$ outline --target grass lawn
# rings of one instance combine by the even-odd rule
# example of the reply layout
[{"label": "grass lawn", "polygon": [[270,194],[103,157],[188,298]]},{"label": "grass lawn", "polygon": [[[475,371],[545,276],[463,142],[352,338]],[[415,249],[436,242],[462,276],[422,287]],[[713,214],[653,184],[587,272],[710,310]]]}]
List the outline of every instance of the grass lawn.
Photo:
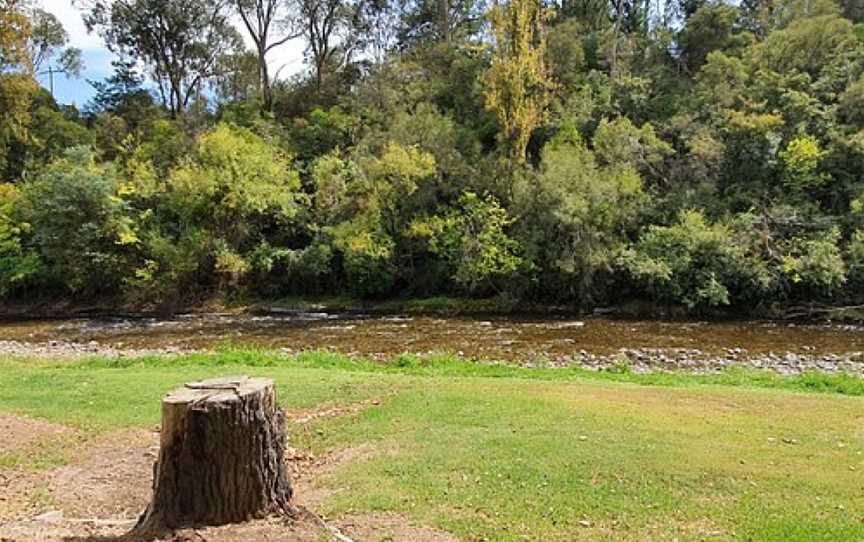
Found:
[{"label": "grass lawn", "polygon": [[317,482],[334,490],[321,511],[329,515],[390,511],[445,529],[465,540],[727,540],[863,540],[864,536],[864,403],[861,381],[850,377],[779,377],[758,373],[733,372],[715,376],[590,374],[575,370],[542,371],[471,365],[446,358],[398,358],[386,367],[321,352],[290,357],[258,352],[232,351],[170,360],[154,358],[116,362],[97,360],[61,364],[32,360],[0,360],[0,411],[45,418],[97,433],[124,427],[151,427],[159,422],[159,396],[183,382],[208,376],[244,374],[276,378],[281,403],[288,409],[308,409],[380,399],[380,403],[344,416],[324,418],[291,428],[292,446],[319,454],[354,448],[366,451]]}]

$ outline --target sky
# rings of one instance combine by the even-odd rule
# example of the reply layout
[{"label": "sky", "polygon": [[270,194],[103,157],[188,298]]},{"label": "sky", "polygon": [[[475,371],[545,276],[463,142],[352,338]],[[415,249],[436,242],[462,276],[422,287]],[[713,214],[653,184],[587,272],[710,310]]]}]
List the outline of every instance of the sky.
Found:
[{"label": "sky", "polygon": [[[100,81],[112,75],[111,61],[116,58],[106,47],[101,38],[94,33],[88,34],[79,10],[72,5],[72,0],[41,0],[42,7],[56,16],[63,25],[70,37],[70,46],[81,48],[84,66],[80,78],[69,78],[62,74],[55,74],[54,79],[55,98],[59,103],[83,106],[95,93],[87,80]],[[293,40],[272,51],[268,58],[271,74],[279,72],[282,78],[298,72],[303,68],[303,45],[301,40]],[[251,47],[252,43],[239,19],[235,24],[246,39],[247,45]],[[41,74],[36,77],[46,89],[49,85],[49,74]]]}]

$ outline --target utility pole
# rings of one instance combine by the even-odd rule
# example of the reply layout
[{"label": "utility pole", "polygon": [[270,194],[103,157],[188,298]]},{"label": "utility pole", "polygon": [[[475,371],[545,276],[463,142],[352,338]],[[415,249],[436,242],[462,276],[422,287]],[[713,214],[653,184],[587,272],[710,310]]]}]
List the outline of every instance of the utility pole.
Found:
[{"label": "utility pole", "polygon": [[67,69],[56,69],[52,67],[54,66],[49,66],[48,69],[38,73],[38,75],[49,74],[49,88],[52,98],[54,98],[54,73],[61,74],[67,73]]}]

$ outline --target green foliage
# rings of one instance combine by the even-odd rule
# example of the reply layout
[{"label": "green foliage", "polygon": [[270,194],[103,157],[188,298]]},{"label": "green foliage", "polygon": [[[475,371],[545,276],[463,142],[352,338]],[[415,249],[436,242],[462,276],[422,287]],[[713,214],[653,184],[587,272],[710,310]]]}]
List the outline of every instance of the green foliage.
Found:
[{"label": "green foliage", "polygon": [[482,198],[469,191],[460,197],[455,208],[431,219],[415,221],[408,230],[411,237],[424,239],[432,253],[442,257],[449,265],[452,279],[469,293],[482,293],[496,288],[501,280],[509,278],[524,264],[520,256],[521,248],[518,242],[507,235],[506,231],[512,222],[507,213],[493,197]]},{"label": "green foliage", "polygon": [[292,148],[298,159],[306,162],[323,155],[335,149],[345,149],[350,146],[355,120],[338,106],[334,106],[328,110],[323,110],[319,108],[313,109],[307,118],[296,119],[291,127]]},{"label": "green foliage", "polygon": [[[726,2],[691,0],[660,6],[592,1],[555,6],[534,0],[377,3],[296,1],[293,12],[280,0],[233,3],[216,0],[93,0],[84,9],[85,22],[123,57],[83,111],[58,103],[33,79],[34,65],[76,66],[62,22],[25,0],[0,0],[0,182],[0,297],[26,296],[36,289],[60,295],[124,295],[141,304],[194,302],[213,294],[410,296],[467,295],[589,305],[621,303],[636,295],[695,309],[773,310],[794,302],[859,303],[864,297],[864,197],[864,33],[860,8],[851,0],[797,0]],[[298,31],[307,47],[309,70],[286,79],[268,71],[274,47]],[[237,28],[253,39],[255,51],[243,51]],[[248,16],[242,25],[232,25],[232,14]]]},{"label": "green foliage", "polygon": [[96,164],[92,151],[81,147],[70,147],[63,157],[51,162],[42,173],[23,185],[19,211],[22,222],[28,224],[30,229],[27,245],[40,254],[45,266],[45,281],[51,286],[61,286],[73,293],[86,293],[109,292],[118,285],[118,278],[124,272],[124,252],[140,243],[128,214],[127,204],[118,196],[119,179],[115,169],[109,165]]},{"label": "green foliage", "polygon": [[27,249],[23,246],[22,239],[30,232],[30,224],[19,221],[16,217],[16,208],[21,199],[21,191],[13,185],[4,183],[0,185],[0,296],[5,296],[38,277],[42,270],[42,265],[38,253]]},{"label": "green foliage", "polygon": [[636,223],[644,197],[641,177],[627,161],[603,166],[598,164],[595,153],[586,148],[579,135],[572,127],[566,127],[543,149],[540,173],[535,176],[527,176],[517,180],[514,187],[514,205],[519,215],[518,236],[526,248],[526,255],[542,273],[548,289],[558,288],[566,295],[577,295],[582,301],[589,301],[597,290],[596,274],[609,270],[618,252],[625,247],[627,227]]},{"label": "green foliage", "polygon": [[27,46],[32,33],[32,26],[22,3],[16,0],[1,0],[0,5],[0,182],[16,180],[20,173],[10,163],[10,152],[9,145],[15,141],[26,141],[31,120],[29,113],[32,98],[38,87],[32,75],[33,67]]},{"label": "green foliage", "polygon": [[700,7],[687,21],[679,36],[679,42],[685,64],[692,73],[696,73],[705,63],[709,54],[713,51],[723,51],[734,50],[751,41],[750,36],[744,36],[735,33],[740,11],[733,6],[723,3],[707,2]]},{"label": "green foliage", "polygon": [[350,290],[355,294],[362,297],[373,297],[388,293],[392,287],[395,279],[396,270],[394,260],[395,242],[376,222],[361,218],[356,220],[345,222],[333,229],[334,246],[342,253],[342,267]]},{"label": "green foliage", "polygon": [[544,24],[546,16],[545,7],[536,0],[511,0],[505,4],[496,6],[489,12],[495,43],[491,65],[485,76],[486,94],[486,107],[497,115],[502,131],[502,139],[506,146],[510,160],[516,164],[523,164],[526,158],[525,151],[533,131],[542,122],[550,96],[551,81],[546,63],[546,44]]},{"label": "green foliage", "polygon": [[783,256],[782,269],[794,286],[808,289],[812,292],[824,295],[830,294],[843,286],[846,282],[846,266],[839,246],[840,234],[839,229],[834,228],[824,234],[811,238],[794,238],[787,242],[787,253]]},{"label": "green foliage", "polygon": [[655,172],[663,160],[673,152],[671,146],[657,136],[652,125],[647,123],[638,129],[627,117],[619,117],[611,122],[606,119],[602,120],[597,128],[593,138],[593,144],[596,155],[603,164],[613,166],[632,166],[644,174]]},{"label": "green foliage", "polygon": [[669,226],[650,226],[633,248],[623,252],[620,262],[635,280],[663,302],[683,304],[690,308],[703,308],[727,305],[732,301],[730,289],[740,284],[753,280],[754,269],[750,268],[741,245],[735,242],[732,230],[724,224],[710,224],[698,210],[682,211],[676,224]]},{"label": "green foliage", "polygon": [[820,163],[824,157],[825,153],[814,138],[807,136],[799,136],[790,141],[784,150],[779,154],[785,168],[785,183],[794,190],[804,190],[816,187],[828,180],[826,176],[819,172]]},{"label": "green foliage", "polygon": [[322,286],[323,280],[332,273],[334,254],[334,250],[330,243],[316,239],[313,243],[302,249],[291,249],[271,246],[265,241],[258,245],[249,257],[249,261],[255,274],[255,289],[266,295],[283,295],[287,293],[303,293],[314,292]]},{"label": "green foliage", "polygon": [[298,174],[291,169],[289,159],[249,130],[225,124],[221,124],[198,138],[196,156],[172,171],[167,183],[167,189],[170,193],[170,205],[182,220],[191,224],[204,224],[218,236],[242,242],[251,219],[265,215],[284,222],[293,218],[297,211],[299,182]]}]

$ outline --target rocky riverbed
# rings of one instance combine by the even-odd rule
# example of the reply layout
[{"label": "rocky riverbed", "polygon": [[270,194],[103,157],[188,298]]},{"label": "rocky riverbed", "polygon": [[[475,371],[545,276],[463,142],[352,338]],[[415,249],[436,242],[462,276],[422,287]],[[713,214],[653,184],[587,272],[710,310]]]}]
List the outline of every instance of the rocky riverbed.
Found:
[{"label": "rocky riverbed", "polygon": [[[483,363],[507,363],[529,368],[564,368],[576,366],[595,371],[630,371],[640,373],[660,371],[682,371],[705,374],[716,373],[733,366],[774,371],[780,374],[793,375],[812,371],[855,374],[864,377],[864,352],[853,352],[844,354],[788,353],[751,353],[741,348],[732,348],[721,354],[709,353],[698,349],[678,348],[621,348],[618,352],[603,354],[591,353],[583,350],[567,354],[539,353],[533,357],[515,361],[503,361],[470,357],[460,350],[453,353],[467,361]],[[32,343],[10,340],[0,340],[0,356],[75,360],[90,357],[126,358],[153,355],[176,356],[210,349],[194,349],[171,346],[160,348],[128,348],[121,344],[102,344],[96,341],[80,342],[53,340],[41,343]],[[363,357],[384,363],[392,357],[393,353],[344,351],[348,355]],[[283,346],[276,351],[287,357],[299,351]],[[434,352],[419,352],[420,356],[431,356]]]},{"label": "rocky riverbed", "polygon": [[149,355],[172,355],[217,349],[226,345],[261,348],[289,354],[307,350],[329,349],[349,355],[383,362],[405,352],[424,355],[436,352],[451,352],[467,360],[489,363],[497,362],[533,367],[581,367],[598,370],[715,372],[734,365],[770,370],[787,375],[809,371],[842,372],[864,375],[864,328],[855,326],[805,325],[766,321],[711,322],[691,321],[626,320],[598,317],[582,319],[564,316],[450,317],[411,315],[302,312],[282,315],[198,314],[162,318],[140,317],[89,318],[0,322],[0,356],[78,358],[93,356],[122,357]]},{"label": "rocky riverbed", "polygon": [[75,359],[90,357],[139,357],[151,355],[177,355],[192,352],[175,347],[157,348],[126,348],[122,345],[101,344],[95,341],[90,341],[85,343],[60,340],[54,340],[38,343],[33,343],[10,340],[0,340],[0,356],[13,357]]},{"label": "rocky riverbed", "polygon": [[532,367],[563,367],[578,366],[592,370],[613,371],[630,371],[642,373],[656,371],[684,371],[696,373],[716,373],[734,366],[773,371],[785,375],[793,375],[813,371],[832,373],[846,373],[864,376],[864,352],[854,352],[842,354],[803,354],[791,352],[781,353],[751,353],[741,348],[729,349],[722,354],[710,353],[697,349],[675,348],[645,348],[641,349],[623,348],[615,354],[592,354],[584,351],[578,352],[572,356],[564,356],[554,359],[526,362],[520,365]]}]

